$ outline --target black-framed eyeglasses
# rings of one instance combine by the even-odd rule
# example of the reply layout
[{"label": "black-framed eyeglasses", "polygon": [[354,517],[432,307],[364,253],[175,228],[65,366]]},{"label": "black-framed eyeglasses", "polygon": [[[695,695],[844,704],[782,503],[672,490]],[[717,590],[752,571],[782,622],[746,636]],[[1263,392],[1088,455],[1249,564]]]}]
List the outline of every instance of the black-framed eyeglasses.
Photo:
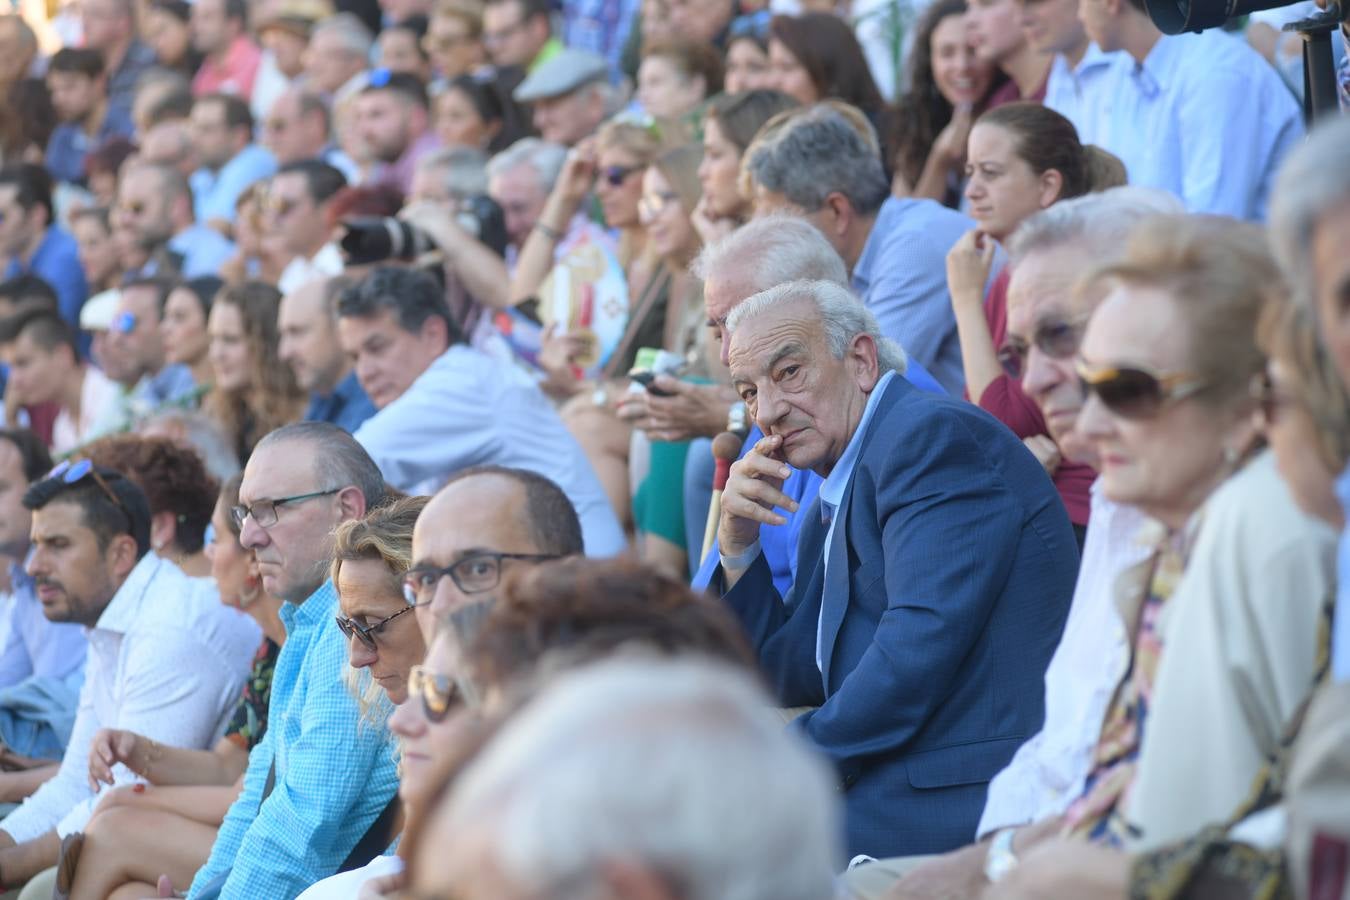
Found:
[{"label": "black-framed eyeglasses", "polygon": [[430,722],[438,723],[444,720],[448,714],[458,693],[454,678],[434,672],[422,665],[414,665],[409,672],[408,683],[409,696],[420,698],[425,715]]},{"label": "black-framed eyeglasses", "polygon": [[357,638],[367,649],[373,651],[377,650],[376,637],[393,621],[414,609],[416,605],[410,605],[370,625],[362,625],[351,618],[340,615],[335,616],[338,628],[347,639]]},{"label": "black-framed eyeglasses", "polygon": [[1075,319],[1048,319],[1037,324],[1029,343],[1012,335],[998,352],[998,359],[1005,373],[1012,378],[1020,380],[1025,372],[1026,359],[1030,346],[1034,346],[1051,359],[1062,360],[1070,358],[1078,351],[1087,317],[1082,317]]},{"label": "black-framed eyeglasses", "polygon": [[442,578],[449,576],[462,594],[480,593],[496,587],[500,581],[502,560],[511,560],[540,562],[559,558],[557,554],[477,553],[466,557],[447,567],[439,567],[428,565],[415,566],[408,571],[404,579],[404,597],[412,606],[431,602]]},{"label": "black-framed eyeglasses", "polygon": [[1204,389],[1208,384],[1193,373],[1160,373],[1138,366],[1105,367],[1093,368],[1080,358],[1075,367],[1086,391],[1096,395],[1111,412],[1125,419],[1145,419],[1156,415],[1167,406]]},{"label": "black-framed eyeglasses", "polygon": [[72,486],[91,476],[110,502],[114,504],[125,517],[129,526],[135,526],[130,512],[105,479],[97,470],[90,459],[86,458],[74,461],[66,460],[59,463],[44,477],[48,479],[58,479],[68,486]]},{"label": "black-framed eyeglasses", "polygon": [[260,500],[250,505],[235,505],[230,510],[232,520],[241,531],[247,518],[252,517],[255,523],[263,528],[269,528],[278,521],[277,507],[287,504],[292,504],[338,493],[342,488],[330,489],[268,500]]},{"label": "black-framed eyeglasses", "polygon": [[615,165],[602,168],[599,173],[606,183],[612,187],[620,187],[629,177],[638,172],[643,171],[645,167],[637,166],[619,166]]}]

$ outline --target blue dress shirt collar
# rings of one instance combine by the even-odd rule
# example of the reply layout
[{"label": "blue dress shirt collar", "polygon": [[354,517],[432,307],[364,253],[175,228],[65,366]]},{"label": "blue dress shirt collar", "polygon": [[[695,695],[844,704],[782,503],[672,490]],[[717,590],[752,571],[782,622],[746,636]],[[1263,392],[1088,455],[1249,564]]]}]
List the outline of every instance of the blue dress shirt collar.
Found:
[{"label": "blue dress shirt collar", "polygon": [[861,447],[869,422],[880,399],[896,374],[893,369],[882,375],[869,396],[862,416],[842,455],[822,484],[819,493],[822,505],[822,516],[826,515],[828,506],[828,514],[831,518],[841,503],[861,451]]}]

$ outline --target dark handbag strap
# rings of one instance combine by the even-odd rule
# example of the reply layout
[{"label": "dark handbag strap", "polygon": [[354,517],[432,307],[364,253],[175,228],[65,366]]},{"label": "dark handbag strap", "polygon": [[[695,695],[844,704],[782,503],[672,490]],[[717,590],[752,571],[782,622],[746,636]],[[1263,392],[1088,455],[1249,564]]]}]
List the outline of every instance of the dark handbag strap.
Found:
[{"label": "dark handbag strap", "polygon": [[[380,854],[393,842],[395,825],[402,809],[396,792],[387,805],[362,836],[338,869],[338,873],[350,871],[363,867]],[[276,768],[274,760],[269,770],[262,794],[259,806],[265,801],[276,786]]]}]

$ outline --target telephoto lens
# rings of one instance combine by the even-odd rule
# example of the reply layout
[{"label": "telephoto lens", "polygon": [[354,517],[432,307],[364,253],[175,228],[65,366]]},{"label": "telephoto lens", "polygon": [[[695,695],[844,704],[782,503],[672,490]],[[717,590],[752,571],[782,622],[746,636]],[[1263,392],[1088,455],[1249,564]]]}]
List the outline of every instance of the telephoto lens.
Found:
[{"label": "telephoto lens", "polygon": [[423,232],[396,218],[366,217],[354,217],[343,221],[343,225],[346,230],[339,243],[347,264],[352,265],[364,265],[390,259],[412,260],[423,254],[436,249],[434,242]]}]

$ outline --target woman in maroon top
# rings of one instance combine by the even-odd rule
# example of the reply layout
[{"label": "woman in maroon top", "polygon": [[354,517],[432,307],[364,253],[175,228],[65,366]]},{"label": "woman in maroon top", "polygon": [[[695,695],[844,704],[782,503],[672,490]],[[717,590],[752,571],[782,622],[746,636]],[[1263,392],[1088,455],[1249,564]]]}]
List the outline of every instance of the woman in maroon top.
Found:
[{"label": "woman in maroon top", "polygon": [[1071,520],[1081,533],[1089,518],[1089,488],[1096,475],[1088,466],[1061,461],[1040,412],[1015,379],[1005,374],[997,356],[1006,334],[1006,293],[1009,271],[1001,271],[986,296],[984,291],[998,248],[1026,217],[1059,201],[1124,182],[1122,167],[1100,149],[1082,146],[1073,125],[1061,115],[1038,104],[1018,103],[1003,105],[982,115],[971,130],[968,146],[966,200],[978,226],[956,243],[947,258],[948,281],[962,352],[967,395],[1021,436],[1053,476]]}]

